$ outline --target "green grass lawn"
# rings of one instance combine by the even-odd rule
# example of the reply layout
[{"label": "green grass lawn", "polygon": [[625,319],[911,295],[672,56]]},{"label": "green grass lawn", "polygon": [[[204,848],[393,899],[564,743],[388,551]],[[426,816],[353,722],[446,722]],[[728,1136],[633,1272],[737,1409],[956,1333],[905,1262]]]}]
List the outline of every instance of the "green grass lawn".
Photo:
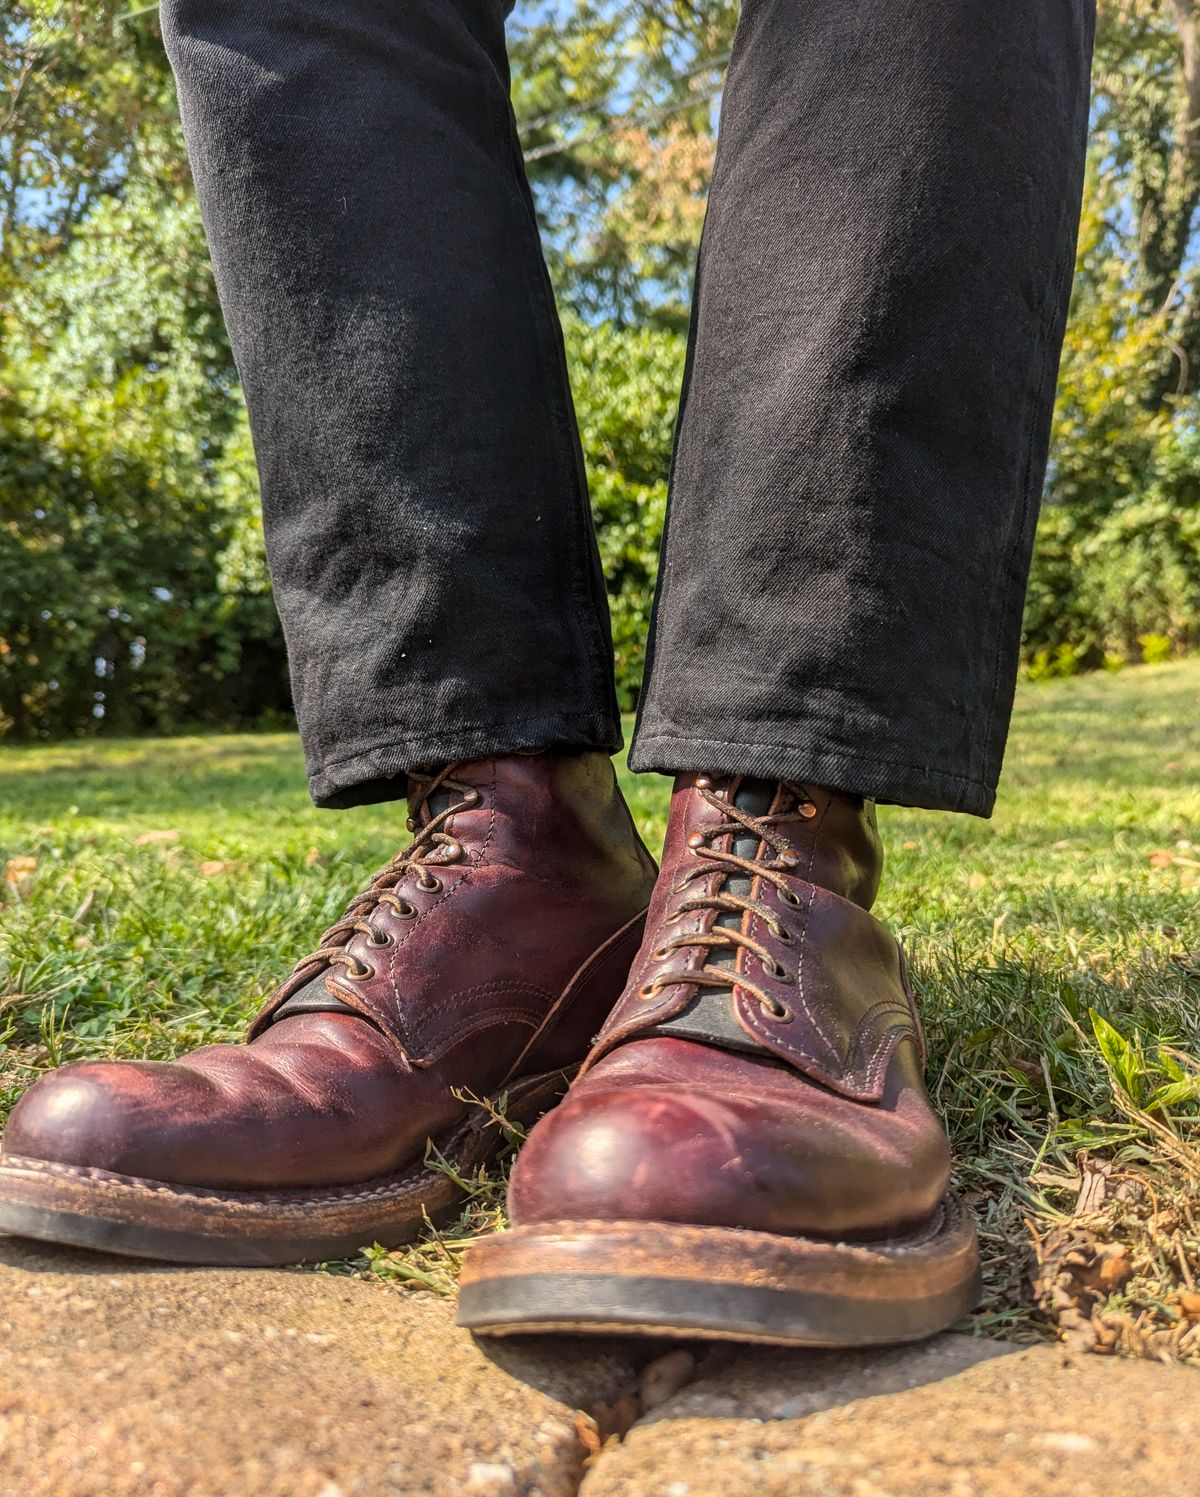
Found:
[{"label": "green grass lawn", "polygon": [[[1200,659],[1021,689],[998,810],[993,821],[888,808],[881,813],[890,865],[877,911],[906,944],[929,1032],[929,1085],[948,1122],[985,1245],[987,1295],[976,1324],[1017,1338],[1046,1333],[1051,1324],[1116,1350],[1200,1357],[1200,1117]],[[319,813],[307,801],[297,740],[277,734],[0,747],[0,864],[8,870],[0,908],[0,1109],[46,1066],[89,1055],[168,1056],[179,1048],[238,1034],[266,993],[405,837],[402,806]],[[454,1237],[404,1254],[376,1255],[371,1267],[404,1282],[453,1267]],[[624,774],[625,787],[652,847],[665,828],[667,781]],[[1029,1280],[1031,1228],[1041,1246],[1044,1313],[1036,1308]],[[483,1187],[466,1229],[496,1208],[495,1185]]]}]

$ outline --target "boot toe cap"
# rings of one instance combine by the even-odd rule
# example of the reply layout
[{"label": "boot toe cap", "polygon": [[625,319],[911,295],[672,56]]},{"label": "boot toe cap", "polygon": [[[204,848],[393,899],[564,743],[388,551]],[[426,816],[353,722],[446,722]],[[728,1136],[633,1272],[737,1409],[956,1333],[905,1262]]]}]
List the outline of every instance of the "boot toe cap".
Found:
[{"label": "boot toe cap", "polygon": [[116,1173],[135,1173],[139,1133],[140,1098],[145,1086],[143,1065],[90,1063],[67,1066],[40,1079],[24,1094],[12,1113],[3,1137],[3,1153],[61,1164],[101,1169]]},{"label": "boot toe cap", "polygon": [[874,1237],[915,1225],[932,1214],[948,1185],[949,1151],[944,1134],[921,1097],[903,1094],[887,1112],[850,1102],[798,1081],[779,1090],[688,1087],[655,1078],[644,1085],[603,1086],[603,1062],[532,1132],[514,1168],[510,1186],[510,1215],[518,1225],[555,1220],[647,1220],[729,1227],[797,1235]]}]

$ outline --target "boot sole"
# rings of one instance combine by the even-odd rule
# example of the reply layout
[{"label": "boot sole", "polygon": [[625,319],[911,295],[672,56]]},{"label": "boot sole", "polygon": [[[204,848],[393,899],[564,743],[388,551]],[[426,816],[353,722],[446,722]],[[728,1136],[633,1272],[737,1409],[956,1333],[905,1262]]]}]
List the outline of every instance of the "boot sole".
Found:
[{"label": "boot sole", "polygon": [[[417,1162],[400,1171],[351,1185],[259,1191],[210,1189],[129,1176],[4,1153],[0,1157],[0,1232],[48,1242],[134,1257],[208,1266],[265,1266],[324,1261],[353,1256],[367,1246],[396,1247],[412,1240],[428,1221],[435,1225],[451,1218],[466,1194],[444,1171]],[[487,1107],[475,1107],[455,1130],[434,1143],[452,1173],[463,1179],[496,1154],[504,1137]],[[521,1125],[531,1123],[558,1101],[570,1081],[570,1072],[559,1071],[511,1083],[506,1089],[506,1118]]]},{"label": "boot sole", "polygon": [[839,1348],[918,1341],[948,1327],[976,1306],[982,1285],[975,1227],[955,1197],[949,1194],[923,1229],[903,1237],[874,1242],[841,1243],[736,1229],[649,1222],[567,1222],[512,1229],[473,1246],[465,1258],[457,1323],[486,1336],[562,1332],[727,1340],[808,1347]]}]

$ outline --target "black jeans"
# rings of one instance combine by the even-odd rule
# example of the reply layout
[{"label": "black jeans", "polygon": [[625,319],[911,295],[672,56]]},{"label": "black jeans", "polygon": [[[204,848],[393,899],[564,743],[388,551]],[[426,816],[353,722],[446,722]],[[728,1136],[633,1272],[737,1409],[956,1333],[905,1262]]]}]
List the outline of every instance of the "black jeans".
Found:
[{"label": "black jeans", "polygon": [[[1093,0],[745,0],[729,71],[699,273],[647,679],[631,759],[637,770],[707,769],[810,780],[895,802],[989,813],[1011,709],[1022,609],[1074,254],[1086,131]],[[315,800],[334,807],[400,795],[408,767],[533,747],[618,746],[606,605],[558,326],[510,109],[502,0],[166,0],[161,9],[220,291],[249,407],[261,474],[268,550]]]}]

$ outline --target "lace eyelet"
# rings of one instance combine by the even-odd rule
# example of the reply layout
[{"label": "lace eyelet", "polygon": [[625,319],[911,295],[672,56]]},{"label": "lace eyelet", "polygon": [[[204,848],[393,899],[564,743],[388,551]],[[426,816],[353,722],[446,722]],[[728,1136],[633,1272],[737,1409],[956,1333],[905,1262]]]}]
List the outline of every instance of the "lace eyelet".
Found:
[{"label": "lace eyelet", "polygon": [[638,992],[637,997],[643,1001],[649,1001],[657,997],[660,990],[658,986],[654,984],[645,984]]},{"label": "lace eyelet", "polygon": [[435,894],[441,892],[444,887],[438,878],[434,877],[427,882],[419,878],[417,886],[426,892]]},{"label": "lace eyelet", "polygon": [[667,959],[672,953],[670,948],[663,946],[654,950],[651,954],[653,959],[657,961],[662,961]]},{"label": "lace eyelet", "polygon": [[776,1004],[771,1006],[764,1006],[764,1010],[767,1016],[776,1023],[790,1023],[795,1018],[792,1010],[784,1004]]},{"label": "lace eyelet", "polygon": [[690,835],[687,840],[687,848],[694,853],[699,851],[705,845],[707,840],[704,834],[698,832]]},{"label": "lace eyelet", "polygon": [[375,928],[371,936],[367,937],[365,945],[373,949],[380,949],[392,945],[394,939],[388,932]]},{"label": "lace eyelet", "polygon": [[464,849],[461,843],[454,841],[444,846],[444,851],[448,861],[456,861],[462,858],[464,854]]},{"label": "lace eyelet", "polygon": [[764,963],[764,968],[774,981],[790,986],[792,979],[784,967],[778,962],[772,959],[769,963]]},{"label": "lace eyelet", "polygon": [[357,969],[346,968],[345,973],[346,979],[355,982],[367,980],[376,976],[376,969],[368,964],[360,962]]},{"label": "lace eyelet", "polygon": [[781,900],[785,903],[795,908],[802,908],[802,900],[796,895],[789,890],[782,890],[780,896]]},{"label": "lace eyelet", "polygon": [[794,944],[794,938],[789,930],[781,924],[774,927],[772,933],[777,940],[783,944]]}]

